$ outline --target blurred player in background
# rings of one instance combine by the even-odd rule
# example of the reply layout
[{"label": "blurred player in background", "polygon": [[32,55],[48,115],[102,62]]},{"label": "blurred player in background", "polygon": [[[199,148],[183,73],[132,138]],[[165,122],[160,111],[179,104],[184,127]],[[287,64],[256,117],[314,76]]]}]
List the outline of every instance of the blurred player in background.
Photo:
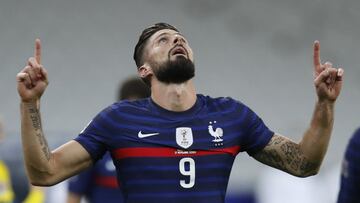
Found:
[{"label": "blurred player in background", "polygon": [[[12,190],[10,173],[6,165],[1,159],[1,156],[0,159],[0,203],[12,203],[12,202],[14,198],[14,194]],[[3,140],[5,135],[1,118],[0,119],[0,144]]]},{"label": "blurred player in background", "polygon": [[[6,163],[0,159],[0,203],[43,203],[45,197],[44,193],[44,189],[40,187],[29,185],[28,181],[24,175],[24,171],[20,170],[15,170],[22,167],[23,161],[19,162],[18,159],[19,159],[18,154],[12,154],[12,158],[11,161],[8,156],[6,160],[12,162],[9,168]],[[4,142],[5,134],[2,121],[0,117],[0,144],[3,140]],[[26,193],[23,196],[22,192],[17,192],[17,190],[14,190],[14,187],[23,187],[27,189]],[[12,184],[12,178],[17,178],[16,184]],[[11,145],[12,146],[7,146],[6,150],[10,147],[15,147]],[[19,172],[21,174],[15,174]]]},{"label": "blurred player in background", "polygon": [[360,127],[352,136],[347,146],[344,158],[342,165],[341,179],[340,190],[337,203],[360,203]]},{"label": "blurred player in background", "polygon": [[[116,170],[109,152],[107,152],[102,159],[97,162],[94,166],[69,180],[68,195],[67,203],[80,203],[83,196],[90,203],[122,203],[123,201],[122,193],[119,189],[119,184],[116,178]],[[150,89],[140,78],[136,77],[131,77],[126,80],[120,85],[117,97],[117,101],[126,100],[135,100],[148,97],[150,96]]]}]

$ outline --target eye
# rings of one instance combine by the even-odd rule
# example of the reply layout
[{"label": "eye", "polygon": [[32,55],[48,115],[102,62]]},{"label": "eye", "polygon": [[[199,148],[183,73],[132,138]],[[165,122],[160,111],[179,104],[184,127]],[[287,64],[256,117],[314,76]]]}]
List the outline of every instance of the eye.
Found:
[{"label": "eye", "polygon": [[166,37],[162,37],[157,41],[160,43],[166,43],[168,40],[168,38]]}]

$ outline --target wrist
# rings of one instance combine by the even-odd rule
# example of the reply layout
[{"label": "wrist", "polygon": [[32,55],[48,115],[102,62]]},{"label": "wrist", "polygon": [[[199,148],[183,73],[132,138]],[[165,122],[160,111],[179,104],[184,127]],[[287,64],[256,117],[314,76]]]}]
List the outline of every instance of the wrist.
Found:
[{"label": "wrist", "polygon": [[35,106],[38,110],[40,106],[40,99],[36,99],[34,100],[21,100],[21,101],[20,105],[27,106]]},{"label": "wrist", "polygon": [[322,105],[334,106],[335,102],[335,100],[323,99],[318,98],[317,103],[317,104]]},{"label": "wrist", "polygon": [[21,103],[28,104],[32,104],[32,103],[36,104],[37,102],[37,100],[25,100],[21,99]]}]

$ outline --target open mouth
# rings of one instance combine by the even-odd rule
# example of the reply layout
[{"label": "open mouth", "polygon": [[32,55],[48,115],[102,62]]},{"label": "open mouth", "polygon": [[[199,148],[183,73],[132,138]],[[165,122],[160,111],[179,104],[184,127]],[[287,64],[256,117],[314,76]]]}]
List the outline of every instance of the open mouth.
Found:
[{"label": "open mouth", "polygon": [[187,56],[187,52],[185,48],[181,46],[178,46],[174,48],[173,49],[171,52],[172,57],[173,56],[176,55],[180,55]]}]

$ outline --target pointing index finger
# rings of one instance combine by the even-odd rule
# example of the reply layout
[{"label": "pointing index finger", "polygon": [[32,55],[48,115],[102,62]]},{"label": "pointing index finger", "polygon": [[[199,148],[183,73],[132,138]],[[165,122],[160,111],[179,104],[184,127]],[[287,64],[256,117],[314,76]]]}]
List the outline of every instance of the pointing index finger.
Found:
[{"label": "pointing index finger", "polygon": [[319,41],[316,40],[314,43],[314,48],[313,59],[315,71],[319,71],[320,69],[321,62],[320,57],[320,45]]},{"label": "pointing index finger", "polygon": [[39,38],[38,37],[35,41],[35,51],[34,56],[38,64],[41,64],[41,42]]}]

